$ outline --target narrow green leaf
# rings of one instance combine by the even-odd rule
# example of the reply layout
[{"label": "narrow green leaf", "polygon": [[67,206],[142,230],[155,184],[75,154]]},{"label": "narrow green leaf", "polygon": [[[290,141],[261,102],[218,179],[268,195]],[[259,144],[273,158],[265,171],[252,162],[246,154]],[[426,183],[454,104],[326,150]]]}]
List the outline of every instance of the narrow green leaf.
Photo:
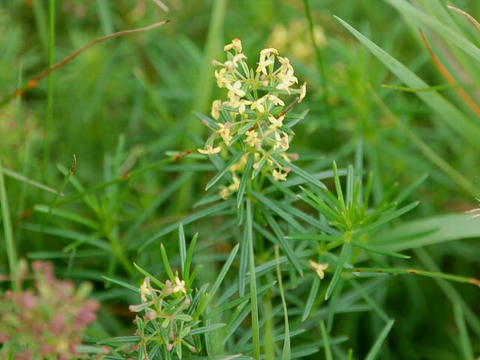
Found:
[{"label": "narrow green leaf", "polygon": [[469,337],[461,304],[455,303],[454,306],[454,313],[456,325],[459,331],[459,336],[462,358],[466,360],[474,360],[474,356],[471,342]]},{"label": "narrow green leaf", "polygon": [[2,167],[0,167],[0,172],[1,172],[5,175],[22,182],[29,185],[45,191],[50,192],[59,196],[64,196],[64,194],[50,187],[36,181],[32,180],[28,178],[23,175],[9,169]]},{"label": "narrow green leaf", "polygon": [[102,276],[104,280],[118,285],[134,292],[138,294],[140,289],[123,281],[105,276]]},{"label": "narrow green leaf", "polygon": [[385,326],[377,338],[375,342],[365,358],[365,360],[374,360],[380,353],[381,348],[390,331],[393,326],[394,322],[392,318]]},{"label": "narrow green leaf", "polygon": [[384,0],[392,6],[396,8],[406,16],[411,17],[415,19],[434,30],[442,37],[449,40],[454,45],[461,49],[466,53],[470,55],[478,62],[480,62],[480,49],[475,45],[469,41],[467,36],[464,36],[458,32],[443,24],[436,19],[428,15],[418,8],[403,0]]},{"label": "narrow green leaf", "polygon": [[253,337],[253,355],[256,360],[260,360],[260,340],[258,306],[257,287],[256,278],[255,263],[253,242],[252,221],[252,215],[251,202],[247,200],[246,209],[246,217],[247,237],[249,250],[249,254],[250,262],[249,260],[250,284],[251,306],[252,325]]},{"label": "narrow green leaf", "polygon": [[[232,200],[227,200],[201,210],[193,214],[188,216],[181,220],[181,221],[184,226],[196,221],[202,218],[214,215],[215,214],[231,207],[232,203]],[[138,252],[144,251],[146,247],[156,240],[168,234],[178,228],[178,221],[176,223],[169,225],[144,242],[139,248]]]},{"label": "narrow green leaf", "polygon": [[387,323],[391,320],[390,319],[383,309],[381,309],[377,303],[375,301],[368,293],[365,289],[354,280],[350,279],[352,280],[349,281],[352,286],[362,297],[379,316],[382,319]]},{"label": "narrow green leaf", "polygon": [[240,208],[241,204],[242,204],[245,191],[247,183],[250,178],[250,175],[254,161],[253,156],[249,155],[248,158],[247,162],[245,166],[244,172],[242,176],[237,194],[237,208]]},{"label": "narrow green leaf", "polygon": [[192,263],[193,253],[195,250],[195,245],[197,244],[198,234],[196,232],[192,239],[188,248],[187,254],[185,258],[185,269],[183,273],[183,278],[187,284],[190,282],[190,266]]},{"label": "narrow green leaf", "polygon": [[333,360],[332,353],[330,347],[330,342],[329,338],[325,325],[324,321],[321,321],[320,323],[320,327],[323,343],[324,347],[325,359],[328,360]]},{"label": "narrow green leaf", "polygon": [[51,214],[59,217],[65,219],[72,221],[90,228],[95,230],[99,230],[99,225],[92,220],[79,215],[73,212],[56,208],[51,208],[50,206],[38,204],[34,206],[34,210],[42,213]]},{"label": "narrow green leaf", "polygon": [[15,289],[19,289],[19,280],[17,274],[18,266],[18,262],[14,238],[13,235],[12,226],[9,209],[8,200],[3,174],[3,167],[0,161],[0,196],[1,216],[3,224],[7,255],[9,267],[10,275],[14,280],[13,284]]},{"label": "narrow green leaf", "polygon": [[251,194],[256,198],[265,206],[277,214],[298,231],[300,232],[304,232],[303,228],[292,216],[275,204],[275,202],[256,192],[252,191],[251,190]]},{"label": "narrow green leaf", "polygon": [[150,273],[135,263],[133,263],[134,267],[144,276],[149,278],[151,282],[158,286],[161,289],[165,288],[165,285]]},{"label": "narrow green leaf", "polygon": [[390,229],[384,231],[376,236],[371,240],[370,244],[381,247],[386,250],[393,251],[402,251],[456,240],[472,238],[477,238],[480,233],[480,221],[472,221],[472,214],[456,213],[443,215],[431,217],[407,222]]},{"label": "narrow green leaf", "polygon": [[326,186],[321,182],[309,173],[292,163],[288,162],[281,158],[277,157],[274,159],[282,165],[291,169],[292,173],[294,173],[309,183],[323,189],[326,189]]},{"label": "narrow green leaf", "polygon": [[353,241],[352,244],[357,247],[361,248],[367,251],[368,252],[372,252],[388,256],[404,259],[410,259],[411,257],[407,255],[405,255],[395,252],[388,251],[381,248],[364,243]]},{"label": "narrow green leaf", "polygon": [[282,352],[282,360],[291,360],[290,336],[290,332],[288,314],[283,285],[280,263],[279,262],[279,253],[278,246],[275,246],[275,257],[277,264],[276,269],[279,288],[282,304],[284,316],[285,329],[284,338],[284,344]]},{"label": "narrow green leaf", "polygon": [[160,245],[160,249],[162,261],[163,264],[167,274],[169,278],[172,283],[175,283],[175,277],[169,263],[168,257],[164,246],[162,242]]},{"label": "narrow green leaf", "polygon": [[181,222],[179,225],[179,249],[180,253],[181,271],[182,276],[184,279],[185,271],[186,249],[186,243],[184,230],[183,225]]},{"label": "narrow green leaf", "polygon": [[205,191],[207,191],[221,179],[228,171],[232,166],[233,165],[237,163],[243,155],[243,153],[242,152],[238,152],[225,166],[225,167],[216,174],[207,184],[205,188]]},{"label": "narrow green leaf", "polygon": [[351,251],[351,242],[345,242],[342,247],[337,263],[334,274],[330,282],[325,295],[325,301],[330,297],[338,282],[339,281],[344,268],[345,264],[347,264],[349,260]]},{"label": "narrow green leaf", "polygon": [[[453,105],[437,92],[417,92],[415,94],[437,113],[444,123],[454,130],[464,138],[477,149],[480,148],[480,142],[477,141],[480,137],[480,127],[471,121]],[[429,86],[409,69],[404,65],[375,44],[343,20],[335,16],[336,19],[364,45],[386,66],[404,83],[411,88],[424,88]],[[404,7],[405,1],[389,1],[395,6],[400,6]]]},{"label": "narrow green leaf", "polygon": [[319,287],[320,283],[320,280],[318,276],[314,276],[314,278],[310,290],[302,317],[302,322],[306,320],[310,314],[312,308],[318,294]]},{"label": "narrow green leaf", "polygon": [[324,234],[296,234],[294,235],[290,235],[286,237],[286,239],[299,240],[305,240],[322,241],[331,242],[340,240],[342,238],[339,236],[335,236]]},{"label": "narrow green leaf", "polygon": [[282,249],[286,254],[289,260],[301,276],[303,276],[303,271],[299,261],[294,252],[288,241],[286,240],[280,227],[273,217],[268,211],[264,211],[263,213],[269,225],[272,229],[275,234]]},{"label": "narrow green leaf", "polygon": [[239,244],[237,244],[232,250],[226,262],[225,263],[211,288],[209,290],[209,294],[212,298],[215,295],[219,288],[236,256],[239,248]]}]

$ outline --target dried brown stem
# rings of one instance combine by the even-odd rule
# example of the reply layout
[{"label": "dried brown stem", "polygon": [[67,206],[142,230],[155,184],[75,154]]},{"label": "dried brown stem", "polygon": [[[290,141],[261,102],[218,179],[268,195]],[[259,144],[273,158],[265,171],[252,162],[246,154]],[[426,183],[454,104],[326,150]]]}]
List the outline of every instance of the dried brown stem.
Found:
[{"label": "dried brown stem", "polygon": [[447,81],[450,84],[454,87],[457,93],[460,97],[473,111],[476,115],[480,116],[480,106],[459,86],[457,84],[453,76],[449,72],[447,68],[441,63],[439,59],[435,54],[430,46],[430,45],[423,32],[421,30],[420,33],[423,43],[431,58],[434,64],[438,70]]},{"label": "dried brown stem", "polygon": [[480,23],[472,16],[468,13],[463,10],[458,8],[451,5],[447,5],[448,8],[464,16],[480,31]]},{"label": "dried brown stem", "polygon": [[159,27],[170,22],[170,19],[165,21],[159,22],[145,27],[120,31],[115,33],[93,39],[85,45],[40,73],[36,76],[29,80],[25,86],[14,91],[14,92],[0,100],[0,107],[11,100],[22,95],[33,88],[42,80],[48,76],[49,74],[68,63],[85,51],[96,44],[110,39],[126,35],[142,32],[149,31]]}]

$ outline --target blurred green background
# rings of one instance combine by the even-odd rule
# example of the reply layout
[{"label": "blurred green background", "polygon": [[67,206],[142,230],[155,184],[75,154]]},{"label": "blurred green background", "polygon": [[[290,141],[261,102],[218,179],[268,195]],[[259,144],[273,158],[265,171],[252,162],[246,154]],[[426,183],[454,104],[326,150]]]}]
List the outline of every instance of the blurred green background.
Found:
[{"label": "blurred green background", "polygon": [[[32,90],[0,107],[0,165],[58,190],[75,153],[77,161],[75,179],[65,187],[66,201],[8,177],[6,185],[17,250],[22,257],[54,259],[64,275],[96,283],[96,295],[105,305],[96,334],[124,335],[130,315],[117,304],[129,303],[122,291],[103,287],[102,275],[130,276],[119,260],[86,245],[98,238],[121,244],[128,259],[157,268],[159,253],[137,254],[136,248],[162,226],[189,214],[211,175],[212,166],[203,164],[192,166],[177,164],[148,171],[127,184],[120,183],[74,198],[82,190],[113,180],[133,169],[140,169],[165,157],[165,151],[194,149],[203,145],[204,129],[191,110],[209,114],[211,101],[218,96],[211,61],[222,57],[222,45],[240,37],[246,55],[253,60],[260,49],[272,46],[291,59],[300,80],[308,83],[307,99],[300,107],[311,111],[297,127],[292,148],[301,155],[298,164],[314,172],[328,168],[334,158],[343,167],[355,161],[355,149],[362,145],[366,170],[375,172],[374,198],[378,199],[396,182],[401,190],[424,174],[430,175],[410,198],[422,202],[405,220],[469,210],[477,206],[475,198],[479,186],[478,150],[438,119],[438,115],[413,93],[381,85],[404,85],[340,25],[333,15],[343,19],[410,68],[430,85],[446,85],[420,40],[416,22],[396,11],[388,2],[377,0],[309,1],[318,55],[312,43],[303,0],[163,0],[170,10],[166,12],[152,0],[64,0],[55,2],[54,58],[56,62],[96,37],[169,19],[171,23],[148,32],[120,37],[96,45],[51,75],[51,119],[48,114],[48,82],[44,80]],[[382,359],[457,359],[456,331],[450,302],[433,280],[398,277],[376,295],[397,322]],[[13,0],[0,3],[0,96],[7,95],[48,66],[49,32],[49,8],[47,0]],[[424,248],[428,255],[442,271],[470,276],[480,275],[480,249],[475,238]],[[382,327],[364,312],[339,318],[335,332],[349,335],[348,344],[358,356],[366,352]],[[187,232],[204,231],[204,245],[196,261],[215,264],[223,250],[232,246],[227,242],[217,242],[209,224],[192,225]],[[470,73],[460,71],[457,80],[479,102],[478,62]],[[448,86],[440,91],[478,127],[479,118]],[[478,314],[480,297],[478,289],[455,285],[461,298]],[[48,215],[40,205],[54,201],[62,205],[60,209],[89,220],[83,223],[65,216]],[[456,56],[438,35],[426,33],[442,61]],[[424,154],[411,137],[412,133],[457,172],[453,174]],[[461,17],[449,14],[477,46],[480,34]],[[480,15],[480,1],[451,1],[473,15]],[[417,1],[426,12],[433,13],[447,1]],[[403,126],[399,126],[381,107],[372,92],[377,94]],[[8,271],[2,240],[0,272]],[[74,254],[62,250],[76,241]],[[447,68],[455,70],[455,60]],[[478,349],[478,335],[473,342]]]}]

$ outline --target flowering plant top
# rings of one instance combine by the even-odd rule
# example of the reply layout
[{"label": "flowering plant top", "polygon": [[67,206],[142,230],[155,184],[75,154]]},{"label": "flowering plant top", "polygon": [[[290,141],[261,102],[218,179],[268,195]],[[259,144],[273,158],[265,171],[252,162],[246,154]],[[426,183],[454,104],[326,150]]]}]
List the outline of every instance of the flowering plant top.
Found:
[{"label": "flowering plant top", "polygon": [[[227,99],[219,99],[212,101],[211,116],[216,121],[204,121],[205,125],[213,132],[206,142],[204,148],[198,149],[201,154],[214,155],[235,146],[236,151],[241,151],[243,155],[238,162],[229,169],[232,174],[233,181],[230,186],[222,188],[220,194],[224,199],[237,190],[240,182],[237,174],[243,171],[249,155],[253,155],[253,177],[261,171],[271,174],[274,180],[285,181],[290,168],[281,165],[275,158],[281,158],[288,162],[295,159],[297,155],[288,153],[290,141],[294,134],[284,122],[285,116],[290,108],[304,99],[306,92],[306,83],[298,87],[298,80],[288,58],[280,56],[277,50],[273,48],[268,48],[261,51],[256,69],[249,68],[246,62],[246,57],[242,52],[242,45],[240,39],[235,39],[229,44],[225,45],[224,50],[228,59],[224,62],[214,61],[214,65],[218,67],[215,73],[216,81],[219,88],[224,88],[228,90]],[[297,96],[288,106],[284,103],[293,96]]]}]

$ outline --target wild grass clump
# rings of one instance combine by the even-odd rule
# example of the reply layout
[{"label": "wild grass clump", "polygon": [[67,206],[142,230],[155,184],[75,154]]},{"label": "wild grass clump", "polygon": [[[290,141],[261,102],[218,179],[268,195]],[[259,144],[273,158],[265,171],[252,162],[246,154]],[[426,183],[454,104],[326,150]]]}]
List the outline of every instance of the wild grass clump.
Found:
[{"label": "wild grass clump", "polygon": [[440,0],[314,3],[308,0],[287,2],[167,1],[108,2],[42,1],[9,2],[0,11],[0,79],[0,205],[1,209],[0,264],[0,358],[10,359],[328,359],[475,359],[480,353],[480,318],[475,306],[480,300],[477,257],[480,226],[477,216],[480,85],[478,36],[480,3],[472,2],[447,6]]}]

